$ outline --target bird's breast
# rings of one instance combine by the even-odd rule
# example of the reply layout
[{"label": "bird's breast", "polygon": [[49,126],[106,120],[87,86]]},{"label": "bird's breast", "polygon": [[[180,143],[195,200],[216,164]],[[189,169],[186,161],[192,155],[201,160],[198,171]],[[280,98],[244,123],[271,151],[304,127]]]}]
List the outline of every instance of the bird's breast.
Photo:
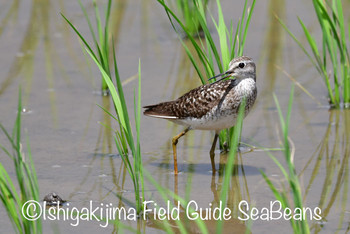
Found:
[{"label": "bird's breast", "polygon": [[254,79],[250,78],[246,79],[244,79],[231,89],[227,94],[223,94],[221,98],[221,100],[215,109],[216,112],[218,112],[217,115],[227,115],[233,113],[237,114],[239,109],[239,107],[243,100],[246,99],[246,111],[250,109],[253,105],[255,101],[257,94],[256,84]]}]

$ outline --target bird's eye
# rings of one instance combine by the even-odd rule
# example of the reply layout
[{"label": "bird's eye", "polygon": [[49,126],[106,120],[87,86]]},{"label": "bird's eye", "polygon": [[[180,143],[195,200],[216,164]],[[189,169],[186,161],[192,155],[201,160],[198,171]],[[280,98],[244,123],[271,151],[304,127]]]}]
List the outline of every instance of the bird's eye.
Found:
[{"label": "bird's eye", "polygon": [[245,67],[245,63],[241,62],[241,64],[240,62],[238,66],[240,67],[238,68],[244,68]]}]

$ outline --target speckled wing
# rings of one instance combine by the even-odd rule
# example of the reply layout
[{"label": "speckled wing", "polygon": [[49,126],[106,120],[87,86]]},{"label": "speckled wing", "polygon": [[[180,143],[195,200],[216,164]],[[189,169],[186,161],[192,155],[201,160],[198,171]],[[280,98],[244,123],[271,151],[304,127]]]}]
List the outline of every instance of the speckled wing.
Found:
[{"label": "speckled wing", "polygon": [[173,101],[165,102],[154,105],[145,106],[146,110],[145,109],[144,114],[148,116],[161,118],[168,119],[180,119],[189,117],[196,118],[200,118],[209,112],[213,108],[219,104],[221,99],[225,93],[229,92],[233,88],[235,84],[234,80],[225,80],[227,81],[216,82],[211,84],[207,84],[194,89],[185,94],[177,99]]}]

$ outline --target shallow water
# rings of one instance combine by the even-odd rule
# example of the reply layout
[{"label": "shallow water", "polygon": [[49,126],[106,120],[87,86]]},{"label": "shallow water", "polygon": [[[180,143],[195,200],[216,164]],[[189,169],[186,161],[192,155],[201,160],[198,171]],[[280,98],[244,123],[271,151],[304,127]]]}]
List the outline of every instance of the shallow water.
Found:
[{"label": "shallow water", "polygon": [[[87,207],[92,200],[96,206],[101,203],[129,207],[134,195],[131,181],[114,146],[113,133],[105,128],[99,122],[116,125],[96,104],[111,108],[109,98],[99,96],[100,75],[92,61],[84,56],[76,36],[58,13],[63,12],[90,40],[89,30],[77,1],[34,1],[2,1],[0,12],[0,122],[10,131],[16,115],[19,85],[22,89],[24,106],[28,110],[23,116],[23,132],[28,136],[38,177],[41,199],[50,192],[55,192],[70,203],[70,207]],[[316,70],[297,46],[278,24],[274,17],[275,13],[283,19],[298,38],[302,38],[302,32],[296,16],[301,17],[319,41],[321,36],[311,1],[271,1],[257,1],[249,31],[244,53],[253,58],[257,65],[258,98],[254,108],[245,120],[242,134],[243,142],[269,148],[280,148],[281,134],[277,112],[272,94],[276,93],[282,109],[286,113],[290,89],[293,82],[283,71],[288,73],[312,94],[312,99],[296,85],[290,128],[290,137],[295,147],[294,160],[303,190],[305,206],[312,208],[321,207],[324,222],[310,221],[311,232],[324,233],[344,232],[349,229],[350,207],[348,199],[350,141],[349,136],[350,111],[344,110],[329,110],[326,95],[326,89]],[[123,81],[136,75],[140,58],[142,74],[142,106],[172,99],[201,84],[164,11],[156,1],[116,0],[113,4],[112,16],[119,70]],[[184,129],[167,121],[141,116],[141,143],[144,168],[163,186],[185,198],[190,188],[189,199],[195,201],[199,207],[208,208],[210,203],[217,204],[222,183],[221,171],[212,177],[209,154],[213,133],[193,130],[180,140],[178,147],[179,176],[175,179],[173,169],[171,138]],[[263,170],[278,186],[282,177],[282,173],[265,151],[259,150],[239,153],[232,178],[227,207],[232,209],[235,218],[225,224],[224,230],[243,232],[250,224],[252,233],[268,233],[272,228],[278,232],[292,232],[290,223],[284,220],[243,222],[237,221],[239,201],[247,201],[249,205],[261,209],[276,200],[258,170]],[[76,221],[48,221],[43,221],[44,232],[116,232],[128,225],[143,232],[163,232],[152,222],[123,221],[119,227],[108,226],[102,229],[103,222],[81,221],[77,227],[70,225]],[[236,23],[241,13],[242,5],[225,0],[221,1],[226,19]],[[147,190],[145,199],[165,206],[161,196],[150,182],[146,180]],[[133,91],[137,84],[134,78],[124,86],[129,109],[133,109]],[[0,227],[8,232],[12,230],[5,211],[2,207]],[[216,151],[216,168],[222,168],[226,160],[226,155]],[[1,152],[1,161],[13,177],[12,162]],[[89,14],[93,17],[92,1],[82,1]],[[285,166],[282,152],[275,150],[272,154]],[[210,230],[216,226],[212,220],[207,222]],[[1,134],[0,143],[6,145],[5,137]],[[209,4],[215,16],[215,2]],[[100,9],[104,8],[104,2],[99,1]],[[116,195],[122,196],[123,200],[118,199]]]}]

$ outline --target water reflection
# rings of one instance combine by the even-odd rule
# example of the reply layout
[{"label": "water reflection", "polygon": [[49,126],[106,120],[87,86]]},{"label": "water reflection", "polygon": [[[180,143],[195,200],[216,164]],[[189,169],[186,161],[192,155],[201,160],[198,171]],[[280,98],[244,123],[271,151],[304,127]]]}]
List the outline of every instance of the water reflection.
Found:
[{"label": "water reflection", "polygon": [[[94,195],[91,195],[97,190],[100,200],[105,200],[109,195],[119,198],[116,207],[123,207],[126,205],[133,206],[123,195],[126,191],[124,188],[127,175],[127,170],[120,158],[112,154],[115,152],[114,145],[114,135],[118,133],[114,130],[115,121],[105,110],[113,114],[114,112],[114,107],[111,103],[110,97],[101,95],[101,108],[97,108],[100,115],[100,124],[98,129],[98,133],[95,145],[94,153],[91,159],[85,166],[89,168],[85,174],[83,179],[71,194],[71,198],[82,192],[80,190],[89,184],[88,192],[84,192],[87,200]],[[118,49],[118,45],[122,22],[124,21],[124,17],[127,4],[125,1],[116,0],[112,5],[111,19],[109,27],[111,38],[108,39],[113,41],[116,49]],[[99,165],[101,174],[97,177],[92,173],[95,171],[93,168],[95,164]],[[95,8],[90,2],[88,5],[84,7],[88,13],[93,12]],[[86,123],[85,133],[91,128],[90,115]],[[113,187],[105,186],[105,183],[110,183],[103,178],[106,177],[111,178]],[[135,78],[131,77],[122,84],[123,86],[128,82]],[[88,64],[91,63],[90,58],[87,58]],[[79,58],[76,63],[80,64]],[[105,174],[107,170],[111,172],[106,174]],[[103,14],[100,18],[104,19]],[[99,7],[101,12],[102,7]],[[80,69],[83,71],[87,69]],[[107,163],[104,162],[108,159]]]},{"label": "water reflection", "polygon": [[[241,214],[238,209],[240,201],[244,200],[250,203],[249,189],[246,178],[245,167],[243,163],[242,155],[239,151],[236,155],[236,158],[231,177],[231,181],[230,185],[231,185],[228,191],[227,207],[231,209],[233,214],[235,218],[239,217]],[[214,198],[213,202],[216,204],[220,204],[220,195],[222,190],[222,186],[224,177],[226,164],[228,155],[225,152],[220,155],[220,159],[217,182],[215,173],[212,178],[210,187]]]},{"label": "water reflection", "polygon": [[120,39],[121,31],[121,27],[124,20],[125,15],[127,6],[128,6],[128,1],[122,0],[114,0],[112,4],[111,13],[111,21],[110,19],[111,24],[109,25],[110,35],[113,36],[114,44],[116,46],[116,50],[118,50],[118,46],[117,46]]},{"label": "water reflection", "polygon": [[[229,220],[224,222],[224,224],[223,229],[221,233],[235,233],[239,234],[247,232],[246,231],[246,226],[237,219],[232,218]],[[186,214],[184,213],[180,213],[179,219],[183,222],[184,228],[186,231],[186,233],[202,233],[202,231],[198,226],[196,222],[192,220],[189,220]],[[165,226],[164,221],[154,220],[155,219],[150,219],[147,223],[148,227],[157,229],[162,230],[166,230]],[[207,229],[208,233],[216,233],[217,221],[213,220],[205,220],[204,223]],[[170,220],[170,221],[167,228],[171,230],[172,232],[177,233],[183,233],[178,226],[173,220]]]},{"label": "water reflection", "polygon": [[[49,90],[49,97],[51,108],[51,113],[54,126],[57,125],[57,114],[56,101],[57,103],[56,93],[54,92],[55,84],[54,80],[57,75],[57,70],[61,71],[61,77],[66,78],[65,81],[69,82],[65,73],[57,48],[54,38],[59,36],[59,33],[53,33],[52,26],[52,15],[56,15],[55,8],[55,2],[51,1],[33,0],[31,3],[18,1],[12,1],[12,4],[8,12],[3,19],[0,26],[0,37],[9,22],[14,22],[17,27],[21,23],[18,22],[16,17],[21,7],[30,9],[29,17],[26,29],[23,33],[19,31],[14,32],[17,36],[22,38],[22,40],[11,65],[10,65],[8,74],[2,81],[0,85],[0,96],[14,83],[17,78],[24,77],[21,81],[23,92],[23,102],[26,107],[28,105],[34,79],[41,79],[46,78],[46,85],[45,90]],[[38,54],[43,47],[44,59],[43,65],[37,70],[35,69],[38,63],[37,58]],[[43,90],[42,83],[44,82],[39,82],[41,91]],[[37,71],[36,75],[33,74]]]},{"label": "water reflection", "polygon": [[[41,38],[40,35],[44,35],[45,37],[50,38],[50,35],[47,34],[47,24],[41,25],[42,22],[49,22],[48,15],[49,5],[47,1],[41,2],[43,1],[33,0],[33,6],[31,9],[30,17],[28,21],[28,26],[23,38],[21,45],[18,51],[14,61],[10,68],[9,73],[5,79],[1,84],[0,89],[0,95],[2,95],[7,88],[13,83],[15,78],[18,78],[19,75],[23,73],[25,79],[24,92],[24,104],[26,104],[29,92],[30,93],[33,75],[34,65],[34,57],[37,50]],[[20,5],[16,3],[17,10]]]},{"label": "water reflection", "polygon": [[[250,200],[249,191],[245,175],[244,167],[241,153],[237,153],[237,159],[231,176],[230,188],[228,189],[227,204],[221,205],[231,210],[231,218],[227,220],[223,221],[223,233],[243,233],[246,231],[246,227],[245,223],[237,219],[241,216],[241,212],[238,209],[238,205],[242,200],[246,200],[249,204]],[[202,172],[201,170],[195,169],[195,164],[189,164],[187,172],[183,172],[178,176],[174,176],[174,191],[176,195],[180,196],[185,193],[184,197],[186,201],[195,200],[198,196],[197,191],[191,191],[193,190],[192,186],[197,186],[193,184],[193,177]],[[222,191],[222,187],[225,171],[225,167],[228,155],[223,152],[220,156],[219,170],[211,176],[211,180],[208,180],[208,186],[212,192],[213,199],[208,207],[201,207],[203,210],[211,208],[209,212],[213,212],[216,207],[220,207],[220,195]],[[188,215],[186,213],[186,204],[181,204],[180,211],[181,209],[180,219],[186,231],[190,233],[196,233],[200,232],[200,229],[195,221],[189,219]],[[162,222],[151,217],[150,216],[147,226],[153,228],[164,230],[170,227],[175,233],[179,233],[180,229],[174,219],[170,221],[166,228],[164,222]],[[210,233],[214,233],[217,227],[217,221],[212,218],[206,221],[205,218],[211,216],[206,211],[202,211],[204,223],[209,232]],[[178,186],[178,178],[185,179],[186,183],[184,191],[179,191]],[[178,203],[178,199],[174,199],[174,204]]]},{"label": "water reflection", "polygon": [[[101,109],[102,120],[100,126],[97,140],[95,148],[95,154],[99,154],[97,153],[99,152],[103,154],[111,154],[112,152],[112,145],[113,141],[112,126],[111,117],[109,114],[102,110],[102,108]],[[113,113],[111,109],[110,98],[107,96],[101,96],[102,100],[102,106],[104,109],[111,113]]]},{"label": "water reflection", "polygon": [[[264,40],[262,55],[258,63],[266,62],[265,73],[263,76],[264,81],[262,83],[263,87],[261,95],[261,99],[263,100],[264,109],[266,110],[270,108],[274,105],[273,99],[271,94],[275,91],[276,79],[278,75],[276,68],[276,64],[281,64],[282,60],[284,43],[284,32],[282,27],[278,21],[276,16],[284,20],[285,18],[285,1],[275,0],[270,0],[269,3],[267,18],[268,16],[268,25]],[[270,139],[270,146],[274,145],[274,139],[275,133],[273,130],[275,121],[274,116],[270,116],[276,114],[270,111],[264,111],[264,117],[263,119],[265,122],[264,126],[266,127],[268,136],[266,139]]]},{"label": "water reflection", "polygon": [[[14,20],[18,14],[19,2],[21,1],[17,0],[12,0],[9,9],[5,15],[0,22],[0,38],[4,30],[7,26],[11,20]],[[5,9],[4,3],[2,3],[2,10]],[[9,2],[8,0],[7,4]]]},{"label": "water reflection", "polygon": [[[40,0],[24,1],[6,1],[6,9],[1,11],[0,34],[1,40],[11,25],[16,36],[11,36],[20,38],[20,43],[13,58],[7,58],[12,62],[6,75],[1,77],[0,90],[1,98],[19,79],[24,89],[24,105],[29,103],[30,94],[44,90],[50,91],[47,95],[51,109],[52,121],[56,123],[58,114],[65,115],[66,108],[61,113],[56,110],[56,102],[60,101],[59,96],[67,93],[55,93],[58,79],[62,79],[67,86],[71,84],[71,77],[75,77],[77,73],[68,76],[66,72],[67,66],[73,63],[71,71],[77,72],[97,89],[99,85],[93,84],[101,78],[93,77],[95,66],[87,56],[90,68],[81,57],[82,52],[75,44],[76,38],[72,39],[73,32],[57,13],[60,11],[66,13],[64,7],[69,1],[58,1]],[[308,123],[317,118],[303,99],[295,97],[300,104],[296,116],[303,116],[303,126],[308,126],[302,132],[302,140],[307,140],[306,135],[311,137],[311,148],[316,141],[318,146],[301,172],[301,178],[306,178],[305,200],[313,202],[317,198],[317,205],[322,208],[325,220],[334,220],[329,229],[347,230],[348,226],[349,169],[350,141],[349,136],[350,132],[349,111],[330,111],[328,124],[321,142],[317,142],[319,134]],[[171,56],[172,61],[160,63],[156,61],[148,64],[156,70],[158,66],[171,67],[165,88],[160,87],[170,100],[201,84],[181,44],[176,43],[177,39],[169,42],[169,35],[163,31],[175,34],[172,30],[164,30],[157,34],[155,25],[165,25],[170,26],[167,18],[154,17],[157,22],[153,22],[155,1],[135,1],[113,0],[111,32],[117,51],[120,51],[119,42],[121,41],[122,25],[128,25],[137,19],[137,11],[143,15],[135,25],[140,27],[141,33],[124,35],[127,42],[131,38],[139,38],[141,52],[149,61],[154,55]],[[85,126],[84,137],[89,130],[94,131],[92,146],[88,145],[91,141],[83,146],[89,152],[76,160],[84,161],[86,169],[79,174],[77,179],[71,176],[70,181],[63,181],[63,185],[74,183],[74,188],[68,200],[88,201],[92,199],[101,200],[110,199],[118,207],[133,206],[127,199],[133,197],[127,171],[119,157],[113,156],[113,130],[101,125],[94,127],[98,120],[109,126],[113,125],[109,116],[96,106],[94,101]],[[143,153],[144,164],[153,171],[154,177],[159,179],[163,186],[184,197],[197,195],[195,190],[186,193],[186,188],[183,184],[190,181],[189,185],[196,185],[204,176],[205,182],[196,187],[205,193],[199,202],[210,200],[212,204],[218,205],[222,186],[226,158],[225,154],[216,154],[218,173],[211,176],[208,144],[214,135],[203,132],[191,132],[179,142],[179,161],[187,161],[179,164],[182,175],[175,177],[171,172],[173,168],[171,146],[171,137],[184,129],[180,126],[170,123],[172,129],[160,137],[166,142],[166,146],[149,154]],[[276,12],[281,19],[285,17],[285,1],[269,0],[268,29],[265,35],[258,34],[257,38],[264,40],[262,61],[267,61],[262,86],[260,99],[265,111],[256,113],[259,119],[264,121],[264,136],[255,138],[258,141],[269,140],[272,147],[275,143],[274,121],[276,113],[270,109],[273,105],[271,93],[276,91],[278,76],[274,65],[279,64],[284,69],[282,58],[293,60],[293,51],[283,58],[283,31],[274,17]],[[249,168],[242,163],[242,155],[238,154],[230,185],[227,205],[237,216],[237,201],[246,200],[250,203],[253,192],[249,190],[246,176]],[[46,151],[35,149],[38,172],[51,163]],[[67,15],[89,33],[79,7],[76,12],[68,11]],[[53,146],[58,147],[68,143],[64,154],[70,155],[73,143],[62,140]],[[109,111],[113,110],[109,98],[102,97],[98,102]],[[244,224],[237,223],[235,219],[229,229],[244,232]],[[138,51],[128,49],[128,54],[119,54],[125,60],[125,64],[132,64],[129,55]],[[38,146],[44,148],[50,135],[46,135],[31,143],[36,146],[39,140],[44,143]],[[93,7],[90,1],[85,1],[88,14],[93,16]],[[316,233],[322,230],[322,224],[312,223],[312,230]],[[63,160],[75,165],[76,159],[62,156]],[[158,162],[163,156],[166,161],[154,169],[154,162]],[[304,84],[309,84],[319,88],[318,83],[312,84],[313,80],[308,78]],[[141,230],[147,225],[138,221],[136,229]],[[20,32],[18,22],[25,22],[26,28]],[[261,24],[252,25],[252,30],[260,31]],[[150,127],[146,127],[143,134],[147,135],[151,134]],[[302,67],[298,73],[303,74],[310,67]],[[265,224],[263,230],[267,230],[276,224]],[[148,82],[157,82],[150,76],[145,76]],[[301,148],[309,155],[308,147],[302,144]],[[158,15],[163,16],[164,10],[158,7]],[[281,81],[283,86],[289,86],[290,82]],[[208,228],[215,227],[215,224],[207,222]],[[21,14],[20,8],[26,8],[26,14]],[[259,126],[251,131],[262,132]],[[42,186],[44,191],[53,184]],[[57,47],[57,41],[62,43],[61,49]],[[49,174],[59,178],[62,174]],[[114,231],[118,232],[121,226],[116,226]],[[158,44],[148,50],[152,43]],[[135,223],[125,225],[136,227]],[[87,116],[79,116],[83,121]],[[103,5],[106,1],[97,1]],[[263,194],[270,196],[270,191]],[[101,4],[100,11],[105,8]],[[293,63],[291,67],[298,69]],[[86,98],[89,94],[78,98]],[[82,110],[88,108],[81,105]],[[82,198],[77,195],[84,193]],[[38,122],[43,120],[38,116]],[[36,83],[41,85],[35,88]]]},{"label": "water reflection", "polygon": [[[331,110],[329,113],[329,122],[326,131],[322,140],[314,153],[310,158],[301,173],[301,176],[307,176],[306,171],[312,171],[307,183],[304,198],[308,198],[313,190],[320,190],[320,196],[317,206],[321,208],[322,212],[322,216],[325,221],[335,216],[337,217],[339,228],[344,230],[348,222],[346,215],[349,210],[348,199],[349,193],[349,168],[350,146],[350,110]],[[321,232],[323,223],[313,223],[311,229],[316,233]]]},{"label": "water reflection", "polygon": [[[104,201],[108,200],[108,196],[114,197],[113,206],[118,208],[125,207],[135,207],[129,197],[131,193],[125,189],[126,183],[128,180],[128,174],[125,166],[121,163],[116,163],[116,161],[121,161],[119,157],[111,157],[107,158],[107,165],[112,165],[111,172],[107,177],[112,178],[113,186],[106,182],[103,177],[97,178],[92,175],[92,168],[98,159],[103,169],[106,160],[106,155],[94,155],[87,164],[91,166],[85,175],[83,180],[72,193],[69,198],[70,201],[77,199],[76,197],[87,184],[91,185],[90,189],[86,192],[84,199],[78,199],[89,201],[97,191],[100,197],[99,200]],[[237,162],[234,166],[233,172],[231,176],[230,188],[228,190],[228,195],[227,204],[222,206],[231,210],[231,219],[223,221],[223,233],[244,233],[246,230],[246,224],[238,219],[240,213],[238,209],[238,203],[242,200],[250,201],[249,192],[245,175],[244,167],[242,163],[242,156],[239,152],[237,155]],[[180,232],[178,224],[173,220],[169,220],[166,228],[164,221],[157,220],[153,219],[152,213],[147,220],[139,219],[135,222],[115,220],[113,234],[121,231],[127,226],[135,228],[135,231],[141,231],[158,229],[165,230],[170,227],[176,234]],[[227,159],[227,154],[220,154],[219,171],[211,176],[211,181],[208,176],[207,188],[212,191],[212,209],[219,206],[220,202],[219,198],[222,191],[222,184],[225,171],[225,166]],[[180,220],[188,233],[198,233],[200,230],[196,222],[188,219],[184,206],[181,206]],[[193,183],[192,178],[196,173],[190,164],[188,173],[184,173],[180,176],[186,177],[187,184],[185,190]],[[210,234],[216,231],[217,225],[217,221],[213,219],[203,221]],[[178,177],[171,174],[171,179],[174,179],[174,192],[179,195],[185,192],[178,190]],[[186,201],[191,197],[198,202],[196,199],[196,191],[192,191],[188,194],[186,190]],[[161,200],[157,200],[157,203],[161,203]],[[91,183],[91,178],[95,179]],[[148,197],[148,199],[153,199],[153,197]],[[174,200],[175,205],[178,200]],[[87,206],[86,202],[82,206]]]}]

